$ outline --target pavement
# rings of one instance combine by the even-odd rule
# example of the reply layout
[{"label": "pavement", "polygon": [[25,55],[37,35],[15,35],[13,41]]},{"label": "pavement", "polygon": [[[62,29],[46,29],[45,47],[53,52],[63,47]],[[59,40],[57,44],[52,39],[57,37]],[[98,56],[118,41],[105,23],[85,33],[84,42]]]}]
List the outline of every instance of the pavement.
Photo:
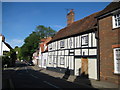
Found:
[{"label": "pavement", "polygon": [[[91,79],[82,78],[72,75],[71,74],[67,80],[66,78],[67,81],[72,82],[77,84],[86,86],[91,88],[92,86],[93,88],[106,89],[107,88],[115,90],[120,90],[120,85],[118,85],[116,84],[103,81],[99,81]],[[53,71],[48,70],[44,68],[41,68],[35,65],[36,66],[32,66],[33,69],[39,71],[43,73],[51,76],[57,78],[66,80],[63,78],[64,74],[62,73],[60,73]]]}]

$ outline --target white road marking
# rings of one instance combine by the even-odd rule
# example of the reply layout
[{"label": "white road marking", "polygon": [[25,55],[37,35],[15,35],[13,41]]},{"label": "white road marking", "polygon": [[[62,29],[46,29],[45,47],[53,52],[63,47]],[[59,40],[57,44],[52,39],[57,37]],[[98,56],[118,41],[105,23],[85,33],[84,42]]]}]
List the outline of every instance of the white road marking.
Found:
[{"label": "white road marking", "polygon": [[28,72],[27,67],[25,67],[26,72]]},{"label": "white road marking", "polygon": [[31,76],[38,79],[38,77],[31,74],[30,73]]},{"label": "white road marking", "polygon": [[53,87],[58,88],[59,88],[59,87],[52,84],[46,81],[42,81],[45,83]]}]

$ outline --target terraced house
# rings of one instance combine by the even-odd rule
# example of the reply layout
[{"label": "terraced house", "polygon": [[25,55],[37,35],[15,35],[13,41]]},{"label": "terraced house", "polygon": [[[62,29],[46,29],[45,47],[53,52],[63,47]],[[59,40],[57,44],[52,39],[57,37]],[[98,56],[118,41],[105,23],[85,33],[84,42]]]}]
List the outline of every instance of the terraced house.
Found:
[{"label": "terraced house", "polygon": [[99,56],[100,66],[100,79],[106,81],[107,81],[115,83],[120,84],[120,1],[118,2],[113,2],[108,5],[105,9],[100,12],[97,16],[99,28],[98,27],[99,33],[99,54],[100,58]]},{"label": "terraced house", "polygon": [[67,20],[68,18],[67,25],[67,26],[59,31],[53,38],[50,42],[48,46],[49,53],[48,54],[48,64],[47,68],[50,69],[65,73],[66,68],[69,68],[71,72],[71,74],[79,76],[79,75],[83,74],[89,77],[90,78],[97,79],[97,43],[97,37],[96,33],[97,29],[97,20],[98,19],[94,18],[98,13],[95,13],[80,20],[74,22],[74,13],[72,9],[67,15]]},{"label": "terraced house", "polygon": [[77,21],[74,21],[74,12],[72,9],[67,15],[67,26],[59,31],[57,33],[48,44],[48,54],[47,69],[52,70],[59,72],[65,73],[65,69],[69,68],[72,75],[74,75],[79,76],[84,75],[91,79],[100,80],[111,82],[119,84],[120,74],[120,44],[119,40],[120,30],[120,2],[112,2],[103,10],[99,12],[97,12],[82,19]]}]

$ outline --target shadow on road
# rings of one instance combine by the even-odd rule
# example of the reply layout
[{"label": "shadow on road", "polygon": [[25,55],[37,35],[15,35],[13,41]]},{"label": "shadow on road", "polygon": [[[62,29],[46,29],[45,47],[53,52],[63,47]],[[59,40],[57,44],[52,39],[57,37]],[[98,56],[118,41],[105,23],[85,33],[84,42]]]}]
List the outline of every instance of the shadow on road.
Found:
[{"label": "shadow on road", "polygon": [[[89,88],[82,85],[74,84],[72,82],[66,81],[69,77],[70,76],[70,72],[69,69],[67,69],[64,76],[63,77],[64,80],[60,79],[61,78],[56,78],[53,76],[51,76],[47,74],[43,73],[38,70],[33,70],[32,68],[28,68],[27,70],[23,68],[20,69],[16,71],[14,70],[3,70],[2,74],[3,76],[2,80],[3,84],[3,89],[10,89],[11,87],[9,80],[10,78],[12,81],[15,89],[28,88],[26,89],[30,88],[34,89],[38,88],[36,89],[41,88],[57,88],[52,86],[55,86],[53,85],[57,86],[58,86],[63,89],[64,88]],[[24,64],[18,64],[17,67],[23,67],[27,65]],[[75,81],[74,82],[78,81],[76,80],[80,80],[82,79],[78,79],[81,77],[77,77]],[[47,84],[45,83],[43,82],[47,82]],[[52,85],[48,85],[48,84],[52,84]],[[83,83],[82,81],[80,82]]]}]

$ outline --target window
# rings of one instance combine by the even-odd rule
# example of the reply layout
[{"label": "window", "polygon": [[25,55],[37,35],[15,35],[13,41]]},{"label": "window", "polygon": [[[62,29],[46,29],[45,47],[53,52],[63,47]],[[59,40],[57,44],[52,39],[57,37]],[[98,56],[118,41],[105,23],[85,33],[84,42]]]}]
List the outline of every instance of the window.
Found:
[{"label": "window", "polygon": [[87,46],[88,44],[88,35],[80,37],[82,38],[82,46]]},{"label": "window", "polygon": [[56,62],[57,58],[57,56],[52,56],[54,57],[53,61],[55,65],[57,61]]},{"label": "window", "polygon": [[60,64],[63,65],[64,65],[64,56],[61,56],[60,59]]},{"label": "window", "polygon": [[73,38],[70,38],[69,41],[70,49],[72,46],[72,42],[73,44],[72,39]]},{"label": "window", "polygon": [[49,64],[52,64],[52,56],[49,56]]},{"label": "window", "polygon": [[52,50],[52,44],[49,45],[49,50]]},{"label": "window", "polygon": [[120,13],[116,14],[113,16],[113,28],[116,28],[120,27]]},{"label": "window", "polygon": [[64,48],[64,40],[60,41],[60,47],[63,48]]},{"label": "window", "polygon": [[114,51],[114,73],[120,74],[120,48],[115,48]]}]

